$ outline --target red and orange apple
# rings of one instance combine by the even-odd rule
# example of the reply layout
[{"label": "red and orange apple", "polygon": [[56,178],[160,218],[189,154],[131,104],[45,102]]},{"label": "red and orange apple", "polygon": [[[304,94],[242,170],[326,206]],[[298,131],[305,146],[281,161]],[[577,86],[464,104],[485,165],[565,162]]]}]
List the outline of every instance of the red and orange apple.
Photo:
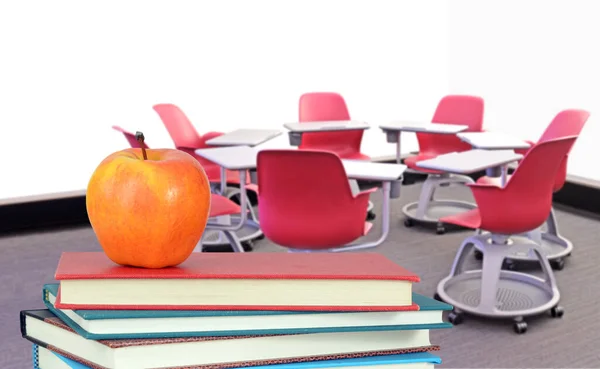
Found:
[{"label": "red and orange apple", "polygon": [[201,238],[209,216],[211,195],[209,181],[201,165],[190,155],[182,151],[171,149],[136,149],[132,148],[113,153],[103,160],[92,175],[87,188],[86,201],[88,217],[99,242],[107,256],[116,264],[150,268],[160,268],[178,265],[188,258]]}]

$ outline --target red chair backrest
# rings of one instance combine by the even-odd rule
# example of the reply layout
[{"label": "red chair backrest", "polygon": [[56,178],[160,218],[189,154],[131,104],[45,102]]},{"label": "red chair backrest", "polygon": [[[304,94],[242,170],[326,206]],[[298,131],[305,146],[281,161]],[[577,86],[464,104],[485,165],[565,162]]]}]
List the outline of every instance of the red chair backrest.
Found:
[{"label": "red chair backrest", "polygon": [[[302,95],[299,101],[299,122],[306,123],[322,121],[338,121],[351,119],[344,99],[339,93],[325,92],[315,92]],[[353,152],[360,152],[360,148],[364,131],[347,131],[333,132],[311,133],[303,134],[300,149],[321,149],[329,147],[350,147]]]},{"label": "red chair backrest", "polygon": [[[484,105],[484,100],[478,96],[458,95],[449,95],[442,98],[439,102],[432,120],[433,123],[464,125],[468,126],[467,132],[477,132],[482,131],[483,127]],[[417,133],[417,138],[419,146],[419,152],[422,154],[430,154],[435,156],[446,153],[466,151],[472,148],[470,145],[462,141],[454,135],[448,135]]]},{"label": "red chair backrest", "polygon": [[551,210],[554,182],[562,160],[572,147],[578,136],[569,136],[556,139],[544,141],[532,147],[521,161],[511,178],[503,189],[504,195],[493,200],[498,203],[478,204],[482,219],[482,229],[510,234],[530,231],[542,225],[546,220]]},{"label": "red chair backrest", "polygon": [[[584,110],[572,109],[562,111],[555,116],[542,135],[538,142],[539,143],[558,138],[569,136],[578,136],[582,130],[590,115],[590,113]],[[554,189],[555,192],[561,189],[566,181],[567,171],[568,153],[562,161],[556,177]]]},{"label": "red chair backrest", "polygon": [[176,148],[181,149],[192,149],[203,148],[204,142],[201,135],[198,134],[195,128],[188,118],[180,108],[173,104],[158,104],[153,106],[153,108],[159,116],[174,143]]},{"label": "red chair backrest", "polygon": [[346,210],[354,199],[340,158],[335,153],[307,150],[264,150],[259,152],[257,159],[257,169],[259,192],[259,209],[261,229],[267,238],[279,245],[293,248],[294,247],[326,246],[331,247],[341,246],[355,240],[361,236],[364,228],[366,208],[361,215]]},{"label": "red chair backrest", "polygon": [[149,148],[146,143],[140,144],[142,143],[138,142],[134,134],[118,126],[112,126],[113,129],[117,131],[122,133],[132,148],[143,148],[147,149]]}]

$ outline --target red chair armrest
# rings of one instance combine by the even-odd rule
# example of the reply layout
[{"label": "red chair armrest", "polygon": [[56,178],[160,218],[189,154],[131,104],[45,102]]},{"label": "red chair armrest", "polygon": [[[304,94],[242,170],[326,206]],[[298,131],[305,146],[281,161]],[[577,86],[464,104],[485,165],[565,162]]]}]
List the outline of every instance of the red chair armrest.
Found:
[{"label": "red chair armrest", "polygon": [[376,187],[371,188],[366,190],[364,190],[358,193],[354,196],[356,200],[359,196],[364,196],[369,197],[370,194],[376,192],[378,188]]},{"label": "red chair armrest", "polygon": [[532,147],[536,144],[535,142],[528,140],[526,140],[524,141],[531,145],[530,146],[530,147],[526,149],[518,149],[514,150],[517,154],[526,155],[531,148]]}]

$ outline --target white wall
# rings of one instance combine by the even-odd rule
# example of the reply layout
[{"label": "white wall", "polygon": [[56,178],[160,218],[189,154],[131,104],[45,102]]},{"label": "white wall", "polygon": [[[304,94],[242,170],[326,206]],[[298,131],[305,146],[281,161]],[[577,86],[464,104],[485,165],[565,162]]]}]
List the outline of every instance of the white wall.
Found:
[{"label": "white wall", "polygon": [[600,181],[600,166],[595,161],[600,155],[600,129],[598,125],[600,110],[600,26],[597,0],[452,0],[449,6],[449,80],[451,92],[479,94],[486,99],[485,127],[504,131],[530,139],[537,140],[555,114],[566,108],[581,108],[590,111],[592,115],[574,148],[569,163],[569,174]]},{"label": "white wall", "polygon": [[[214,130],[227,131],[242,127],[281,127],[282,123],[297,120],[297,102],[300,94],[310,91],[336,91],[345,95],[353,118],[368,121],[374,125],[394,119],[430,119],[439,98],[447,93],[446,26],[446,0],[430,0],[414,2],[391,0],[251,0],[190,1],[108,0],[102,2],[23,0],[0,3],[0,119],[2,126],[0,144],[3,172],[0,198],[84,189],[93,170],[106,155],[127,146],[123,138],[109,128],[114,124],[144,132],[148,143],[155,147],[171,147],[172,143],[152,108],[155,103],[170,102],[181,106],[201,132]],[[366,134],[363,151],[374,156],[394,154],[394,146],[386,143],[384,135],[375,126]],[[405,151],[416,148],[414,138],[408,137]]]}]

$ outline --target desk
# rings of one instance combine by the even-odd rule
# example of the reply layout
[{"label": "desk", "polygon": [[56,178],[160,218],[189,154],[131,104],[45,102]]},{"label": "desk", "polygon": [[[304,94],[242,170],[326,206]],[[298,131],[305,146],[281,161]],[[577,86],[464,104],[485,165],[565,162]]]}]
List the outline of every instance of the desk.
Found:
[{"label": "desk", "polygon": [[327,132],[357,130],[365,130],[371,128],[366,122],[356,121],[319,121],[317,122],[307,122],[287,123],[283,126],[289,130],[289,138],[291,146],[298,146],[301,144],[302,134],[304,133]]},{"label": "desk", "polygon": [[195,151],[196,154],[228,170],[251,170],[256,168],[256,161],[258,152],[259,151],[249,146],[230,146],[226,147],[199,149]]},{"label": "desk", "polygon": [[531,146],[529,143],[519,139],[499,132],[464,132],[456,134],[458,138],[477,149],[492,150],[504,150],[527,149]]},{"label": "desk", "polygon": [[417,166],[427,169],[459,174],[470,174],[485,170],[500,168],[502,180],[500,185],[504,186],[506,182],[506,165],[513,162],[521,160],[524,155],[518,154],[511,150],[495,150],[493,151],[478,149],[457,153],[451,153],[437,156],[436,158],[417,162]]},{"label": "desk", "polygon": [[[259,150],[248,146],[232,146],[230,147],[203,149],[196,150],[196,154],[219,165],[229,170],[254,170],[257,166],[257,157]],[[401,178],[407,166],[399,164],[388,164],[357,160],[341,160],[347,175],[351,179],[374,181],[378,182],[395,181]]]},{"label": "desk", "polygon": [[401,179],[404,172],[406,170],[406,166],[401,164],[392,164],[378,163],[361,160],[342,160],[342,163],[346,172],[347,177],[351,179],[380,182],[393,181]]},{"label": "desk", "polygon": [[[253,147],[259,145],[277,137],[283,133],[278,130],[252,129],[238,129],[206,141],[207,144],[213,146],[251,146]],[[220,189],[221,195],[225,194],[227,190],[227,186],[226,171],[225,167],[221,166],[220,177]]]},{"label": "desk", "polygon": [[386,134],[388,143],[396,143],[396,157],[397,163],[401,163],[401,132],[427,133],[434,134],[448,134],[453,135],[468,129],[467,125],[442,124],[438,123],[402,122],[391,122],[391,123],[380,125],[380,129]]},{"label": "desk", "polygon": [[206,141],[207,144],[213,146],[256,146],[274,138],[282,134],[282,132],[278,130],[252,129],[239,129]]}]

